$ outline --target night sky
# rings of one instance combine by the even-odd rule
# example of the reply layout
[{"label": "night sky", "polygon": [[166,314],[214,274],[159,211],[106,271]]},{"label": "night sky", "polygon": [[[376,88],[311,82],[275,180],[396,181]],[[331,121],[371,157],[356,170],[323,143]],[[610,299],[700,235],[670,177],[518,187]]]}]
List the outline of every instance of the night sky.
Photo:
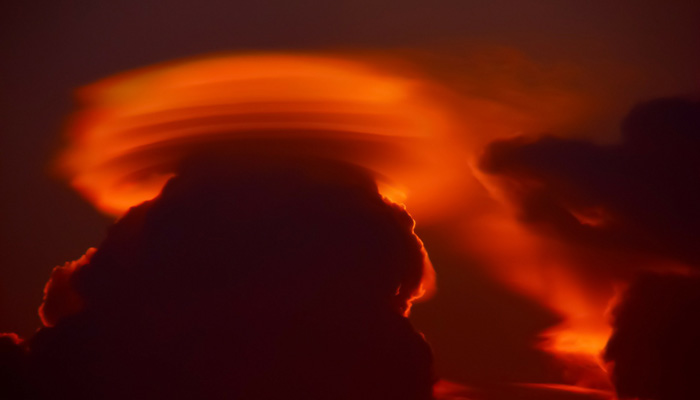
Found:
[{"label": "night sky", "polygon": [[[529,114],[532,118],[508,122],[509,129],[524,121],[517,133],[541,134],[543,129],[559,138],[569,138],[601,144],[615,144],[621,140],[620,123],[635,104],[664,96],[696,95],[700,89],[700,5],[693,1],[564,2],[560,1],[375,1],[299,2],[149,1],[115,1],[103,4],[84,1],[49,2],[44,5],[5,6],[1,18],[4,61],[0,69],[2,88],[2,200],[0,234],[0,332],[15,332],[27,338],[41,325],[37,312],[45,282],[54,266],[81,256],[88,247],[99,245],[114,218],[100,214],[55,172],[55,157],[65,144],[64,132],[70,113],[77,109],[74,90],[119,72],[179,58],[222,52],[278,51],[346,52],[387,56],[410,63],[414,69],[466,98],[488,98]],[[422,223],[417,212],[417,232],[423,240],[438,274],[438,293],[431,301],[416,305],[412,319],[434,348],[438,373],[449,380],[482,387],[504,382],[544,382],[557,379],[546,356],[532,348],[533,337],[558,321],[557,315],[526,296],[513,291],[475,266],[484,260],[461,249],[449,220],[437,218]],[[506,176],[516,176],[519,168],[560,190],[545,171],[562,160],[547,158],[552,148],[524,147],[516,142],[490,149],[488,171]],[[587,151],[564,144],[554,152],[575,156]],[[473,140],[464,138],[483,147],[494,137]],[[531,217],[550,224],[556,216]],[[518,197],[526,213],[534,205]],[[545,206],[568,199],[554,195]],[[683,261],[697,263],[690,252]],[[543,161],[532,163],[528,153]],[[621,248],[637,245],[621,242]]]}]

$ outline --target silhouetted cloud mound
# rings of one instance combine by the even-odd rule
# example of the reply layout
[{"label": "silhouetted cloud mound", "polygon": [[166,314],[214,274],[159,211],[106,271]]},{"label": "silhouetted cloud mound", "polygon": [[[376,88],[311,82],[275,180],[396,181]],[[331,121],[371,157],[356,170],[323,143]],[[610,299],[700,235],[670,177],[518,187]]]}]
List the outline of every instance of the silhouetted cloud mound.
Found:
[{"label": "silhouetted cloud mound", "polygon": [[614,311],[614,332],[605,350],[605,358],[613,363],[613,379],[620,397],[660,400],[672,400],[700,398],[700,388],[697,379],[700,374],[700,346],[697,341],[700,336],[700,277],[648,275],[643,277],[631,286]]},{"label": "silhouetted cloud mound", "polygon": [[[131,209],[114,226],[87,264],[74,267],[67,282],[81,306],[43,308],[52,326],[41,329],[29,342],[31,376],[40,398],[113,399],[430,399],[433,381],[431,349],[403,315],[419,291],[427,259],[421,242],[413,232],[413,221],[402,207],[384,201],[378,192],[372,176],[356,167],[320,162],[261,162],[229,161],[191,164],[167,184],[159,197]],[[68,293],[63,285],[53,293],[59,296]]]},{"label": "silhouetted cloud mound", "polygon": [[29,380],[27,375],[28,371],[28,359],[26,349],[21,339],[16,334],[0,334],[0,398],[11,400],[22,400],[30,398],[30,393]]}]

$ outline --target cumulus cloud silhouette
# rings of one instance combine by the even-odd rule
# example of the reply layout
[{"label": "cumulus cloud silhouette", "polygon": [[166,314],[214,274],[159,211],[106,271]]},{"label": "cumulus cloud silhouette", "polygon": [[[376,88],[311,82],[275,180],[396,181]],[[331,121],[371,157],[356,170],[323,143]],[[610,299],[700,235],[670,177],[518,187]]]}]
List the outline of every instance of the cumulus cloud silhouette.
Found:
[{"label": "cumulus cloud silhouette", "polygon": [[28,378],[28,360],[26,348],[23,341],[15,334],[0,334],[0,397],[4,399],[13,400],[28,399],[30,395],[29,379]]},{"label": "cumulus cloud silhouette", "polygon": [[697,383],[697,378],[700,374],[700,346],[698,340],[700,333],[700,277],[646,275],[637,280],[625,294],[613,312],[615,330],[606,348],[605,358],[613,363],[613,378],[620,398],[638,398],[658,400],[670,400],[700,398],[700,387]]},{"label": "cumulus cloud silhouette", "polygon": [[115,224],[92,257],[57,269],[47,287],[43,315],[47,325],[28,341],[29,382],[39,398],[104,399],[232,399],[431,399],[433,380],[431,349],[405,316],[413,298],[418,296],[429,265],[422,243],[413,232],[413,220],[403,208],[380,197],[372,175],[356,167],[321,161],[226,160],[191,163],[169,182],[158,197],[131,209]]}]

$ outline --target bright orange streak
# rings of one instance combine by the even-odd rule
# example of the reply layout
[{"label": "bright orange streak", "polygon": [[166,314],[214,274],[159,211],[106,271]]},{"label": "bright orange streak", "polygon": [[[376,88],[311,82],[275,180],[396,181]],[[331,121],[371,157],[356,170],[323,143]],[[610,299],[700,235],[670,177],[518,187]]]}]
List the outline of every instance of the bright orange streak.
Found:
[{"label": "bright orange streak", "polygon": [[521,386],[526,387],[538,388],[561,391],[575,393],[590,394],[602,399],[610,399],[615,396],[613,392],[608,390],[601,390],[591,389],[585,388],[578,386],[555,384],[521,384]]}]

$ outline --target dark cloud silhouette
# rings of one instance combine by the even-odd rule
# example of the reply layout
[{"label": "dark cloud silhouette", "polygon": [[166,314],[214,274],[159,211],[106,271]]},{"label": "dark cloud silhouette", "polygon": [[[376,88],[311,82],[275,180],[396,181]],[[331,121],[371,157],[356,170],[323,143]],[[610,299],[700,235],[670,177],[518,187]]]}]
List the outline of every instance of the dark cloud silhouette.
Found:
[{"label": "dark cloud silhouette", "polygon": [[[227,160],[193,164],[168,183],[158,198],[133,208],[114,225],[91,259],[57,268],[47,289],[43,317],[49,324],[28,341],[30,384],[38,391],[37,398],[106,399],[231,399],[432,399],[432,358],[430,348],[404,315],[412,300],[419,292],[427,261],[422,243],[413,232],[413,220],[403,208],[383,200],[371,175],[356,167],[320,162]],[[62,302],[60,297],[81,299]]]},{"label": "dark cloud silhouette", "polygon": [[700,398],[700,387],[696,379],[700,374],[700,346],[697,341],[700,336],[700,277],[647,275],[640,278],[627,291],[613,312],[615,330],[606,348],[605,358],[613,363],[613,378],[620,398],[638,398],[658,400],[671,400]]},{"label": "dark cloud silhouette", "polygon": [[[700,165],[700,101],[665,97],[635,106],[622,123],[622,139],[619,144],[604,146],[576,140],[549,137],[533,140],[521,137],[492,143],[486,151],[480,164],[483,170],[500,178],[519,206],[523,220],[540,229],[577,245],[605,251],[631,252],[649,257],[668,258],[687,265],[700,267],[700,249],[695,241],[700,223],[700,189],[696,183]],[[626,269],[635,269],[638,265],[618,261],[601,265],[606,269],[616,269],[615,275]]]},{"label": "dark cloud silhouette", "polygon": [[0,334],[0,398],[10,400],[22,400],[30,398],[30,388],[28,385],[29,380],[27,375],[28,371],[28,360],[26,348],[23,341],[16,334]]}]

